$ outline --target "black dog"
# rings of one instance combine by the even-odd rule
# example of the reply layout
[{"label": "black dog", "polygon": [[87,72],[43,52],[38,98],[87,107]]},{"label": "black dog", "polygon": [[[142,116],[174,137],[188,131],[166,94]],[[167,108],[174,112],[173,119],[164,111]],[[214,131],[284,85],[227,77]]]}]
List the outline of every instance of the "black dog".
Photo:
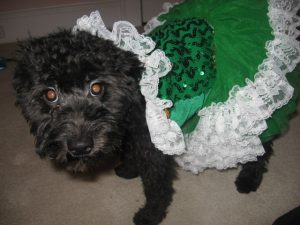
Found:
[{"label": "black dog", "polygon": [[[56,163],[70,171],[76,171],[84,172],[97,167],[111,155],[117,153],[121,155],[122,164],[115,169],[117,175],[128,179],[140,176],[143,183],[146,200],[144,207],[137,212],[134,218],[135,225],[156,225],[165,217],[167,208],[172,199],[173,191],[172,182],[176,175],[174,159],[170,156],[165,155],[152,144],[145,117],[145,100],[140,91],[139,82],[144,68],[135,54],[117,48],[111,41],[96,37],[86,32],[78,32],[76,35],[66,30],[61,30],[42,38],[32,38],[22,43],[18,52],[18,63],[14,79],[14,85],[17,95],[17,103],[20,107],[31,128],[31,132],[36,138],[36,150],[39,155],[49,157]],[[239,192],[245,192],[254,191],[259,185],[265,168],[265,164],[270,154],[268,154],[257,162],[248,164],[243,169],[236,182]]]},{"label": "black dog", "polygon": [[61,31],[43,38],[32,39],[22,44],[14,81],[14,86],[17,93],[17,103],[20,107],[31,128],[31,132],[36,138],[36,150],[42,156],[47,156],[70,171],[85,171],[98,166],[104,158],[113,153],[121,153],[123,164],[116,168],[117,175],[126,178],[133,178],[139,175],[142,180],[146,197],[146,204],[134,217],[135,224],[142,225],[156,225],[165,217],[167,206],[171,203],[173,191],[172,182],[175,177],[175,169],[173,159],[155,148],[151,141],[145,117],[145,101],[140,92],[139,81],[144,68],[133,53],[124,51],[118,48],[110,41],[95,37],[85,32],[79,32],[76,36],[68,31]]}]

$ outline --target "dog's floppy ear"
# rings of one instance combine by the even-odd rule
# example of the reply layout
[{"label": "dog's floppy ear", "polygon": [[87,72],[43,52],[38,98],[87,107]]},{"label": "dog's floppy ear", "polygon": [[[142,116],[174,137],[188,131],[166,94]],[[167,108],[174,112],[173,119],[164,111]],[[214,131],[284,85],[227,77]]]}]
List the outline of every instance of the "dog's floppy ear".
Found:
[{"label": "dog's floppy ear", "polygon": [[44,107],[42,103],[43,101],[40,96],[40,92],[44,89],[42,85],[36,84],[39,76],[34,60],[36,52],[39,51],[37,44],[33,44],[39,39],[30,38],[18,43],[18,47],[16,56],[17,62],[14,74],[13,83],[13,87],[15,90],[16,96],[16,100],[15,104],[21,109],[23,115],[27,121],[30,127],[30,132],[35,136],[37,136],[40,129],[43,126],[51,120],[51,118],[48,113],[41,113],[44,112],[48,112],[48,109]]}]

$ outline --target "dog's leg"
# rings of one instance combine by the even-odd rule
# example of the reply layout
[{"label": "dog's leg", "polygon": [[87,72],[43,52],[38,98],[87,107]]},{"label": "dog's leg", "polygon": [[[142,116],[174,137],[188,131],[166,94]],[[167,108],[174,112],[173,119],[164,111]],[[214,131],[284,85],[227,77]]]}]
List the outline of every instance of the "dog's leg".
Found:
[{"label": "dog's leg", "polygon": [[[122,164],[114,169],[118,176],[128,179],[134,178],[140,175],[142,180],[146,201],[145,206],[137,212],[134,218],[135,225],[156,225],[160,223],[166,215],[166,210],[171,202],[174,191],[172,186],[173,180],[176,177],[175,164],[174,160],[172,156],[165,155],[153,146],[148,135],[143,135],[132,141],[133,144],[127,143],[124,147],[121,157]],[[133,149],[132,145],[136,145]]]},{"label": "dog's leg", "polygon": [[121,155],[121,160],[122,164],[116,167],[115,170],[116,175],[123,178],[128,179],[136,178],[139,175],[137,166],[136,161],[132,147],[129,143],[125,143],[127,144],[124,144]]},{"label": "dog's leg", "polygon": [[174,161],[172,157],[164,154],[158,150],[154,148],[148,150],[150,151],[142,153],[144,155],[140,158],[139,165],[139,169],[144,189],[146,200],[144,207],[139,210],[134,217],[134,221],[136,225],[156,225],[160,223],[166,215],[167,208],[172,201],[172,197],[174,190],[172,186],[173,180],[176,176],[175,165]]},{"label": "dog's leg", "polygon": [[263,146],[265,150],[265,154],[262,156],[258,157],[258,160],[254,162],[249,162],[243,165],[241,170],[235,182],[237,189],[240,193],[248,193],[252,191],[256,191],[257,189],[260,185],[263,177],[263,173],[267,172],[267,164],[271,155],[273,151],[272,146],[272,142],[267,142],[263,144]]},{"label": "dog's leg", "polygon": [[[165,155],[159,150],[152,143],[145,116],[146,115],[145,108],[145,100],[141,95],[140,98],[128,114],[128,121],[127,126],[128,132],[126,139],[131,147],[132,145],[131,151],[127,157],[131,159],[135,159],[135,163],[142,181],[145,197],[145,204],[135,215],[133,220],[134,220],[135,225],[158,225],[163,220],[167,213],[167,207],[170,205],[174,191],[173,186],[173,181],[176,177],[176,166],[174,158],[169,155]],[[130,161],[133,163],[134,160]]]}]

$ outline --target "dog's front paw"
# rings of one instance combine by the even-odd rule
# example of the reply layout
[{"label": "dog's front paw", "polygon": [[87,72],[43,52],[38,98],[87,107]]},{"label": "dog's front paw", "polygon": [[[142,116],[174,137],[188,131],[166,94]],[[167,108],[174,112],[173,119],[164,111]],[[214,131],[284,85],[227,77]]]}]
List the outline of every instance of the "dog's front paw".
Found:
[{"label": "dog's front paw", "polygon": [[161,213],[156,213],[148,208],[142,208],[136,213],[133,220],[135,224],[136,225],[157,225],[162,221],[165,216],[165,214],[160,212]]},{"label": "dog's front paw", "polygon": [[261,183],[263,175],[262,176],[262,171],[257,170],[257,168],[246,168],[242,170],[236,179],[235,184],[237,188],[237,190],[241,193],[246,193],[255,192]]},{"label": "dog's front paw", "polygon": [[122,164],[120,165],[115,168],[115,172],[117,176],[127,179],[131,179],[135,178],[139,176],[138,171],[134,168],[132,168],[126,165],[126,164]]}]

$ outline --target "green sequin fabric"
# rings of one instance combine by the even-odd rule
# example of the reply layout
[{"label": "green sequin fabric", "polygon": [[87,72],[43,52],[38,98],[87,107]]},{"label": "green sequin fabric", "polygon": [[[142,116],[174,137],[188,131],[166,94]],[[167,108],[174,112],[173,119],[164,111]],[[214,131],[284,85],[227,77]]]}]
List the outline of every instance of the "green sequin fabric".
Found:
[{"label": "green sequin fabric", "polygon": [[157,44],[157,48],[163,49],[172,63],[172,69],[169,74],[160,80],[159,93],[159,97],[165,99],[169,99],[176,103],[179,100],[188,99],[208,92],[212,85],[215,78],[215,68],[213,48],[213,28],[204,20],[191,18],[191,19],[173,21],[172,23],[166,23],[159,29],[150,34],[151,36]]},{"label": "green sequin fabric", "polygon": [[202,107],[204,99],[214,83],[216,76],[216,70],[214,56],[214,52],[213,37],[214,33],[213,29],[205,20],[196,18],[190,18],[183,20],[177,20],[166,23],[159,28],[153,31],[149,36],[157,43],[156,48],[163,49],[172,64],[172,69],[167,76],[161,78],[159,86],[159,98],[172,100],[175,104],[171,111],[171,118],[177,122],[181,127],[185,122],[186,120]]}]

